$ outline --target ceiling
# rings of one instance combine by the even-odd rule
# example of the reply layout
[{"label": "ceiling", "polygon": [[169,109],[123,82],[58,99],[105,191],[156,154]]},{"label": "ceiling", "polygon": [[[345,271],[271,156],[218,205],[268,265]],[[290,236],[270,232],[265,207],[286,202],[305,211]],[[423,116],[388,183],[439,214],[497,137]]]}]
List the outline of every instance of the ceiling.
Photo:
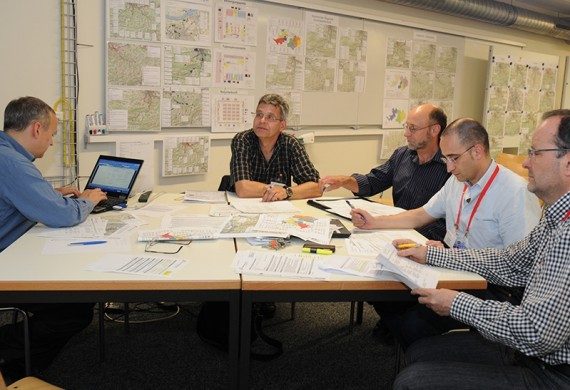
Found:
[{"label": "ceiling", "polygon": [[566,19],[570,18],[570,0],[497,0],[500,2],[512,5],[516,7],[524,8],[533,11],[552,16]]}]

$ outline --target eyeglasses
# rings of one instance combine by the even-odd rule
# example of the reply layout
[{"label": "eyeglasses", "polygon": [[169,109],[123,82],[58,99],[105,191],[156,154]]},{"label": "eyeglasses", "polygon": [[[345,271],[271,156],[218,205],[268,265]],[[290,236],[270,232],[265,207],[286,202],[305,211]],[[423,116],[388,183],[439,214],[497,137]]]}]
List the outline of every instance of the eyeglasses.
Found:
[{"label": "eyeglasses", "polygon": [[530,148],[527,150],[527,154],[529,158],[532,158],[536,156],[541,152],[555,151],[560,152],[566,152],[570,151],[570,149],[566,148],[552,148],[538,149]]},{"label": "eyeglasses", "polygon": [[153,240],[147,242],[145,246],[145,252],[150,253],[173,254],[179,253],[183,246],[189,245],[192,240],[183,240],[163,241],[159,241]]},{"label": "eyeglasses", "polygon": [[283,120],[282,118],[278,118],[272,113],[265,114],[262,112],[256,112],[254,118],[257,120],[262,120],[264,117],[267,122],[275,123],[274,122],[282,121]]},{"label": "eyeglasses", "polygon": [[403,128],[408,130],[413,133],[423,129],[427,128],[436,124],[437,123],[428,124],[428,125],[423,127],[417,128],[412,124],[404,123],[403,126]]},{"label": "eyeglasses", "polygon": [[463,152],[458,155],[453,157],[451,156],[447,156],[441,157],[441,161],[446,164],[451,163],[455,165],[457,160],[466,153],[470,150],[476,145],[474,144],[471,146]]}]

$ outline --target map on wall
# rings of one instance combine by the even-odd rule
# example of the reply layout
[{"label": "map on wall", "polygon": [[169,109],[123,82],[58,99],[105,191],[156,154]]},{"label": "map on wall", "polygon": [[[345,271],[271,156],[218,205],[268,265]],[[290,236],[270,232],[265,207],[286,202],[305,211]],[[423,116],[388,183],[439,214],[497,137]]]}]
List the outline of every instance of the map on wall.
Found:
[{"label": "map on wall", "polygon": [[[406,119],[408,109],[423,103],[430,102],[443,108],[449,118],[453,118],[453,104],[456,87],[455,80],[458,58],[458,48],[438,43],[436,35],[425,32],[414,32],[414,39],[387,37],[385,65],[383,115],[383,128],[401,128]],[[404,108],[406,112],[402,118],[401,112]]]},{"label": "map on wall", "polygon": [[555,96],[559,57],[537,53],[502,49],[491,47],[489,55],[488,77],[486,91],[483,123],[489,134],[492,154],[495,155],[504,148],[518,148],[519,154],[524,153],[529,146],[532,133],[540,120],[541,114],[555,108]]},{"label": "map on wall", "polygon": [[210,146],[210,136],[203,136],[171,137],[165,137],[163,141],[163,153],[162,176],[179,176],[208,173],[208,169]]},{"label": "map on wall", "polygon": [[108,1],[108,11],[107,15],[108,22],[107,26],[108,36],[112,39],[121,39],[156,42],[160,41],[161,15],[161,0],[147,0],[142,2],[139,0],[124,0],[122,1]]}]

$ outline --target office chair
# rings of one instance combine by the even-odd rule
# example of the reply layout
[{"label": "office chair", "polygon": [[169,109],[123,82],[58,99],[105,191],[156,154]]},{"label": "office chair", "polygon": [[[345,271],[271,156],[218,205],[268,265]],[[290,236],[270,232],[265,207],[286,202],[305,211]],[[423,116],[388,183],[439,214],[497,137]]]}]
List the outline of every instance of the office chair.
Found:
[{"label": "office chair", "polygon": [[231,184],[231,176],[229,175],[223,175],[221,179],[219,184],[218,191],[234,191],[233,187]]},{"label": "office chair", "polygon": [[31,353],[30,348],[29,325],[29,317],[26,311],[16,307],[0,307],[0,312],[6,311],[10,311],[14,313],[14,317],[13,326],[16,326],[19,314],[21,314],[23,318],[24,346],[25,372],[27,376],[31,375]]},{"label": "office chair", "polygon": [[522,164],[527,157],[523,155],[517,155],[509,154],[501,152],[497,156],[495,160],[497,163],[502,165],[528,181],[528,169],[523,168]]}]

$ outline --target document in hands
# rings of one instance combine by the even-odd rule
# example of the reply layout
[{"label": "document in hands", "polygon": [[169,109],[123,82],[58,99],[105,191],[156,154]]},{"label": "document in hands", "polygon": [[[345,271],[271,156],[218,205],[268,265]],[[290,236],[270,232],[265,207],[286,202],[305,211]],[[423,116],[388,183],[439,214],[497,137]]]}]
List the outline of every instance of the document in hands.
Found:
[{"label": "document in hands", "polygon": [[438,272],[431,268],[431,267],[397,255],[397,250],[391,243],[384,246],[377,258],[377,262],[389,271],[394,273],[396,277],[406,284],[409,288],[436,288],[438,283]]}]

